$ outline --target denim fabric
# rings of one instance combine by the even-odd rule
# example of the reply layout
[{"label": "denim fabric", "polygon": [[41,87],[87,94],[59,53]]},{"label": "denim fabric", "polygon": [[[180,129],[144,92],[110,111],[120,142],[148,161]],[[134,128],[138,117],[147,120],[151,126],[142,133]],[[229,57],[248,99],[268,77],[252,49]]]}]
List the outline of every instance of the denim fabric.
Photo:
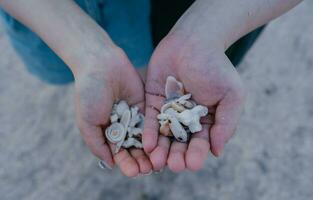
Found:
[{"label": "denim fabric", "polygon": [[[150,1],[146,0],[76,0],[76,3],[100,25],[108,32],[114,42],[124,50],[136,68],[146,66],[148,62],[153,50],[150,28]],[[73,82],[74,80],[73,74],[63,61],[33,32],[3,11],[0,11],[0,13],[3,17],[5,26],[11,42],[16,51],[20,56],[25,64],[29,72],[35,75],[44,81],[53,84],[64,84]]]}]

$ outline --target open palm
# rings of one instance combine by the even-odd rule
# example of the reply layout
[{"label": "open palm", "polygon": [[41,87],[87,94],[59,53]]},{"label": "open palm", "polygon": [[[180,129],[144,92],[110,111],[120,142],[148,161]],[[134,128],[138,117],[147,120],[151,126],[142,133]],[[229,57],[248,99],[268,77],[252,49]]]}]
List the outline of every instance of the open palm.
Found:
[{"label": "open palm", "polygon": [[138,106],[143,112],[144,106],[144,93],[143,84],[139,76],[123,52],[119,52],[119,53],[100,59],[93,63],[93,70],[81,74],[76,77],[75,88],[76,86],[76,107],[78,124],[85,142],[94,155],[105,161],[108,165],[113,166],[114,163],[118,165],[123,173],[127,176],[131,177],[136,176],[140,173],[147,173],[151,171],[151,164],[148,158],[143,151],[144,150],[136,149],[127,150],[123,149],[112,157],[111,151],[113,147],[112,145],[107,143],[103,134],[103,129],[109,125],[109,120],[111,111],[113,104],[120,100],[125,100],[130,105]]},{"label": "open palm", "polygon": [[[208,155],[210,149],[215,156],[220,155],[224,145],[234,132],[240,116],[245,96],[241,81],[236,71],[224,53],[216,50],[201,49],[199,45],[195,44],[187,45],[181,45],[185,42],[174,36],[167,36],[159,45],[155,51],[150,62],[147,75],[146,89],[146,114],[144,134],[144,145],[145,151],[149,153],[151,161],[155,170],[160,170],[167,164],[170,169],[175,172],[181,171],[187,168],[191,170],[199,170],[203,165]],[[189,144],[181,143],[175,141],[171,143],[167,137],[159,135],[159,125],[156,117],[161,107],[164,103],[165,97],[164,91],[166,79],[170,75],[176,77],[176,79],[184,84],[186,92],[191,93],[193,98],[197,103],[208,107],[210,112],[208,117],[203,122],[203,131],[193,134]]]}]

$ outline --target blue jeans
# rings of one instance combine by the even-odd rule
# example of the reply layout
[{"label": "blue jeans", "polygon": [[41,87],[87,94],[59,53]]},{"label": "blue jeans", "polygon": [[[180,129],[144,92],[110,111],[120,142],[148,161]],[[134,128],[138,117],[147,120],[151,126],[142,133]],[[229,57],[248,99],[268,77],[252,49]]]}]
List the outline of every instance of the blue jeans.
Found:
[{"label": "blue jeans", "polygon": [[[150,26],[150,0],[76,0],[76,3],[106,31],[115,43],[124,50],[135,67],[142,67],[147,65],[153,50]],[[22,59],[28,71],[35,75],[45,82],[53,84],[65,84],[73,82],[74,78],[72,72],[60,58],[33,32],[3,11],[0,11],[3,17],[5,26],[11,42],[13,46]]]}]

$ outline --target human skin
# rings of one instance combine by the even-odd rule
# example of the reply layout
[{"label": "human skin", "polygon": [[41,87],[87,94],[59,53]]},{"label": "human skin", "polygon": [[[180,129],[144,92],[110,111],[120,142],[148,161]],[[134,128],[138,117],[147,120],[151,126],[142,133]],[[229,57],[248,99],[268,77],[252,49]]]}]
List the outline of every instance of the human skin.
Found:
[{"label": "human skin", "polygon": [[78,127],[85,142],[93,154],[106,162],[111,168],[115,163],[125,175],[131,177],[148,173],[152,170],[152,165],[143,150],[135,149],[129,150],[121,150],[118,154],[112,155],[111,151],[114,147],[107,143],[103,135],[103,130],[108,124],[113,103],[119,100],[126,100],[129,105],[137,105],[143,112],[144,108],[144,89],[143,82],[139,75],[132,65],[123,51],[115,45],[105,31],[99,26],[71,0],[58,0],[54,1],[48,0],[0,0],[0,6],[40,36],[58,55],[70,68],[73,73],[75,78],[76,102],[76,115]]},{"label": "human skin", "polygon": [[[234,133],[242,111],[246,94],[243,84],[236,70],[224,53],[229,46],[245,34],[279,16],[301,2],[300,0],[197,0],[183,15],[165,38],[160,43],[154,52],[149,64],[145,89],[146,101],[146,114],[143,141],[145,151],[149,154],[154,170],[161,170],[166,164],[174,172],[179,172],[187,169],[196,171],[202,168],[210,150],[216,157],[221,154],[226,143]],[[174,142],[170,143],[169,138],[159,135],[159,125],[156,117],[164,101],[164,91],[166,79],[169,75],[173,76],[183,83],[187,92],[191,93],[196,103],[209,107],[214,118],[213,123],[207,123],[211,120],[206,119],[201,132],[193,134],[189,144]]]}]

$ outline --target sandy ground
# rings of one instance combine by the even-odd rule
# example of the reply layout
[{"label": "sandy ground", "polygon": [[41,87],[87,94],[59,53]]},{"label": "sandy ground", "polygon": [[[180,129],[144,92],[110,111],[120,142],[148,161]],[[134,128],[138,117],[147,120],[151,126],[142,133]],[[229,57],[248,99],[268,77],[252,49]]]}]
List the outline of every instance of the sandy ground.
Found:
[{"label": "sandy ground", "polygon": [[4,30],[0,27],[0,169],[0,200],[76,199],[143,199],[195,199],[226,200],[230,199],[251,200],[289,200],[293,199],[306,200],[313,198],[313,72],[313,1],[306,1],[297,8],[270,24],[244,60],[239,70],[249,91],[249,96],[240,126],[235,137],[228,145],[222,157],[217,159],[210,156],[206,163],[205,169],[197,173],[187,172],[175,175],[167,170],[163,173],[134,179],[125,178],[117,171],[103,171],[98,168],[96,160],[88,151],[80,137],[74,121],[73,94],[73,86],[57,87],[46,85],[27,73],[24,67],[10,46],[4,34]]}]

